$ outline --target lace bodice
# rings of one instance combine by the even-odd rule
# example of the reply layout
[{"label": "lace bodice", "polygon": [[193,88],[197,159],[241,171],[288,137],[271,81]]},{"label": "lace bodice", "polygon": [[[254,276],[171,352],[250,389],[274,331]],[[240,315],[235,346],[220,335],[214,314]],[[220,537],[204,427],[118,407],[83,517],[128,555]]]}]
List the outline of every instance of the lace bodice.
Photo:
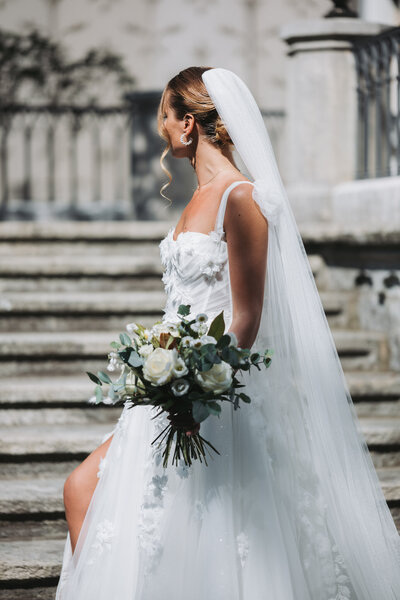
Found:
[{"label": "lace bodice", "polygon": [[253,183],[245,180],[234,182],[225,190],[221,199],[214,229],[207,234],[195,231],[187,231],[179,233],[175,241],[173,236],[176,228],[170,228],[166,236],[159,245],[161,261],[164,268],[162,279],[167,297],[166,304],[164,310],[163,320],[177,320],[176,312],[180,304],[190,304],[193,316],[203,311],[208,315],[210,320],[223,310],[226,329],[229,328],[232,318],[232,303],[230,287],[227,244],[223,227],[223,223],[227,199],[231,190],[241,183]]}]

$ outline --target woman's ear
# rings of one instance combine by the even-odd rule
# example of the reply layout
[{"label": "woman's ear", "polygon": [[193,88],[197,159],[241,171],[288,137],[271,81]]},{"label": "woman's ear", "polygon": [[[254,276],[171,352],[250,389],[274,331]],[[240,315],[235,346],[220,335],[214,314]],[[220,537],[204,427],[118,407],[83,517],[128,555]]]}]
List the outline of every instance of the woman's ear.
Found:
[{"label": "woman's ear", "polygon": [[193,130],[195,122],[194,116],[190,113],[186,113],[184,116],[184,123],[185,127],[184,132],[186,134],[190,134]]}]

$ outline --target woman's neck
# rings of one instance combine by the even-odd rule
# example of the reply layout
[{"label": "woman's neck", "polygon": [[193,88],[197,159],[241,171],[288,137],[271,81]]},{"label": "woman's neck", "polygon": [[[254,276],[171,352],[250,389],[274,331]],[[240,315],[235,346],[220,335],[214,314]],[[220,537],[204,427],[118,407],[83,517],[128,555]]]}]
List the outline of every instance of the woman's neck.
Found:
[{"label": "woman's neck", "polygon": [[198,187],[200,188],[205,185],[221,171],[227,171],[231,169],[233,172],[237,170],[231,150],[229,148],[222,150],[216,147],[214,147],[208,142],[204,141],[200,141],[196,149],[196,153],[192,165],[194,162],[194,168],[198,182]]}]

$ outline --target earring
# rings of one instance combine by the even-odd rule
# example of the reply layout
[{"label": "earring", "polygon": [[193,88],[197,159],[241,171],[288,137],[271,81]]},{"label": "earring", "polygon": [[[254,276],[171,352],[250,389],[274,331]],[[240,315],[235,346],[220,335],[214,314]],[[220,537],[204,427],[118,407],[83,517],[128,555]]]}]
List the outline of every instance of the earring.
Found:
[{"label": "earring", "polygon": [[191,144],[193,140],[192,138],[188,138],[188,139],[186,142],[183,138],[185,134],[183,133],[180,138],[181,143],[185,145],[189,145]]}]

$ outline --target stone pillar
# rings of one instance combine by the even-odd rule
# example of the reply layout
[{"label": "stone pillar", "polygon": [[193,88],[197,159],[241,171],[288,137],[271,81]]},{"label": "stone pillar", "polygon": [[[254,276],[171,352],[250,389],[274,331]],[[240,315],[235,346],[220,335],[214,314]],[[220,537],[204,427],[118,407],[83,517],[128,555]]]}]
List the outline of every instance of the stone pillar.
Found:
[{"label": "stone pillar", "polygon": [[369,23],[356,18],[333,18],[329,19],[303,20],[285,25],[279,33],[288,46],[286,98],[285,153],[285,183],[294,212],[298,221],[310,221],[325,222],[331,220],[330,192],[333,186],[341,182],[354,180],[356,170],[356,147],[357,105],[355,61],[352,51],[352,41],[358,38],[364,38],[378,34],[387,27],[381,24]]}]

